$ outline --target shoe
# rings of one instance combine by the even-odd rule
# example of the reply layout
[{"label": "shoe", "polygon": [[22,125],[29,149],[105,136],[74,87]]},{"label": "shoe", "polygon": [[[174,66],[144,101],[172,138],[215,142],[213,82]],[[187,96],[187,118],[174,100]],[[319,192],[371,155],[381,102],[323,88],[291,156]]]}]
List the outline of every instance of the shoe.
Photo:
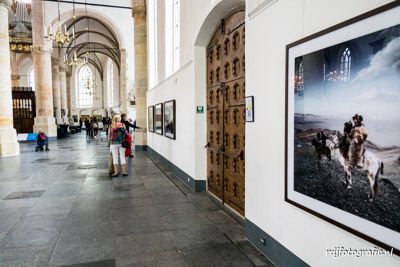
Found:
[{"label": "shoe", "polygon": [[133,158],[135,156],[133,155],[129,155],[130,158]]},{"label": "shoe", "polygon": [[123,176],[128,176],[128,174],[127,173],[123,173]]},{"label": "shoe", "polygon": [[112,177],[118,177],[119,173],[115,173],[110,176]]},{"label": "shoe", "polygon": [[50,151],[48,148],[44,151]]}]

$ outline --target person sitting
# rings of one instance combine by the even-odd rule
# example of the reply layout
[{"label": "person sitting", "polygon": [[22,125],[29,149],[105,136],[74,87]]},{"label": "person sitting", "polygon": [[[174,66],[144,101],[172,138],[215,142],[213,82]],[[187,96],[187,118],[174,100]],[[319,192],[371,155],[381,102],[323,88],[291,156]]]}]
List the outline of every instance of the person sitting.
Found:
[{"label": "person sitting", "polygon": [[43,150],[45,146],[45,151],[49,151],[48,144],[48,139],[46,135],[43,131],[40,130],[37,137],[37,145],[34,152],[43,151]]}]

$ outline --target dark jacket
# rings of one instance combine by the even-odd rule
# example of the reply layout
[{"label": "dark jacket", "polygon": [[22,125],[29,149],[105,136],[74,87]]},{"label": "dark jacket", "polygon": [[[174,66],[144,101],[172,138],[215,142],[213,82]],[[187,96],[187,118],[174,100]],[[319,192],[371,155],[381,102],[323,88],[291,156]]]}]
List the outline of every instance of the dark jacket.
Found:
[{"label": "dark jacket", "polygon": [[139,129],[140,128],[136,126],[136,120],[133,124],[126,120],[122,120],[124,121],[121,121],[124,125],[127,131],[129,131],[129,127],[132,127],[135,131],[135,129]]}]

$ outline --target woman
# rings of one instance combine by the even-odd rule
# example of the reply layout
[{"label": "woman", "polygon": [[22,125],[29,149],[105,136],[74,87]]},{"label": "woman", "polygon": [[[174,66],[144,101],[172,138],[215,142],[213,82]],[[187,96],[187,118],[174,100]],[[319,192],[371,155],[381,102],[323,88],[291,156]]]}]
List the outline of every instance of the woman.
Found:
[{"label": "woman", "polygon": [[128,133],[121,122],[121,117],[118,115],[113,115],[112,123],[110,127],[108,136],[109,140],[110,148],[112,154],[113,160],[114,170],[114,174],[110,175],[113,177],[118,177],[118,156],[122,167],[123,176],[127,176],[126,167],[125,153],[125,149],[122,145],[122,142],[125,141],[126,137]]}]

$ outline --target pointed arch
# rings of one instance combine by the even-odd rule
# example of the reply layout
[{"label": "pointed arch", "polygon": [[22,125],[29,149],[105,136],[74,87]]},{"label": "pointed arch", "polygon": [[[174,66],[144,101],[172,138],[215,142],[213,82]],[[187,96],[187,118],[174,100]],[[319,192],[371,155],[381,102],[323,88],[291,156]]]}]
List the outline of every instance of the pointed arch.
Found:
[{"label": "pointed arch", "polygon": [[340,72],[342,79],[343,82],[348,82],[350,81],[351,73],[352,55],[352,53],[349,47],[346,47],[343,51],[341,55],[340,64]]}]

